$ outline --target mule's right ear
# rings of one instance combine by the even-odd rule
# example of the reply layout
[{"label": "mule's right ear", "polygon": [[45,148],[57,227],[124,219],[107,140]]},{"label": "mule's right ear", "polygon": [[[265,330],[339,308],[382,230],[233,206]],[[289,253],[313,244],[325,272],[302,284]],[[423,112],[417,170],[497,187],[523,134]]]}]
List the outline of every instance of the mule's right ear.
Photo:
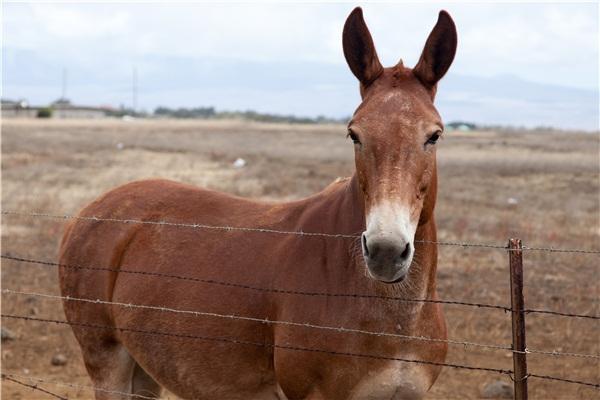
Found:
[{"label": "mule's right ear", "polygon": [[365,87],[372,83],[383,71],[383,68],[378,58],[372,38],[364,20],[361,7],[356,7],[348,17],[345,23],[343,31],[343,49],[346,60],[352,72]]}]

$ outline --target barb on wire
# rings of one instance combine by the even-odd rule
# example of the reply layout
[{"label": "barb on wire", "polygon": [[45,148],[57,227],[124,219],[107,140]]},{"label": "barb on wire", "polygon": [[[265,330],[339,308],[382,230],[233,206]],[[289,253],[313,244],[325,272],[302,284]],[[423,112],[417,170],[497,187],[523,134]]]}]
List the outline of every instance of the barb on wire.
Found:
[{"label": "barb on wire", "polygon": [[26,383],[14,378],[7,374],[2,373],[1,378],[4,380],[10,381],[17,384],[36,390],[51,396],[61,400],[68,400],[68,398],[54,393],[42,388],[38,387],[37,385],[29,384]]},{"label": "barb on wire", "polygon": [[392,301],[422,303],[441,304],[464,306],[480,308],[497,309],[507,312],[512,311],[508,307],[490,304],[447,300],[421,299],[414,299],[398,297],[366,294],[338,293],[317,292],[267,288],[210,279],[206,279],[156,272],[151,272],[127,269],[127,267],[112,268],[104,267],[72,265],[42,260],[31,259],[12,255],[8,252],[0,255],[0,258],[26,263],[60,267],[70,269],[76,269],[115,272],[175,279],[186,281],[252,290],[262,292],[268,292],[280,294],[293,295],[351,298],[376,299]]},{"label": "barb on wire", "polygon": [[[358,234],[351,234],[297,231],[282,230],[267,228],[260,228],[233,226],[223,226],[195,223],[163,221],[158,221],[135,219],[103,218],[105,217],[72,215],[68,214],[56,214],[40,212],[3,210],[1,214],[29,217],[35,217],[57,219],[71,219],[84,221],[152,225],[211,230],[251,232],[273,234],[346,239],[356,239],[361,236]],[[442,241],[415,240],[416,243],[435,244],[443,246],[472,247],[499,249],[510,251],[510,249],[505,245],[496,244]],[[529,251],[537,251],[569,253],[600,254],[600,250],[580,249],[568,249],[548,247],[532,247],[524,246],[518,250]]]},{"label": "barb on wire", "polygon": [[511,347],[506,346],[486,344],[464,341],[434,338],[423,336],[408,335],[386,332],[378,332],[359,329],[321,325],[289,321],[271,320],[264,318],[249,317],[232,314],[220,314],[218,313],[176,309],[165,307],[106,301],[95,299],[90,299],[29,292],[25,292],[8,289],[2,289],[2,293],[48,298],[50,299],[82,302],[95,304],[112,305],[130,309],[142,309],[198,316],[204,316],[236,320],[255,322],[264,324],[290,326],[307,328],[345,333],[352,333],[383,337],[389,337],[407,340],[411,340],[444,343],[469,347],[474,347],[497,350],[512,351]]},{"label": "barb on wire", "polygon": [[159,331],[92,324],[90,323],[72,322],[61,320],[48,319],[2,313],[0,316],[4,318],[16,319],[46,323],[53,323],[61,325],[65,325],[76,326],[88,329],[110,330],[159,336],[173,337],[187,339],[194,339],[215,342],[221,342],[260,347],[271,348],[293,351],[311,352],[314,353],[370,359],[402,362],[446,367],[458,369],[483,371],[509,375],[513,373],[512,370],[456,364],[415,359],[360,353],[328,350],[316,348],[261,342],[254,342],[241,339],[226,337],[220,337],[197,335]]},{"label": "barb on wire", "polygon": [[62,382],[36,377],[19,375],[11,372],[3,372],[3,376],[7,376],[18,379],[26,379],[40,383],[51,384],[57,386],[67,387],[75,389],[79,389],[92,390],[112,394],[116,394],[124,396],[142,399],[152,400],[156,400],[156,397],[151,397],[138,394],[128,393],[116,390],[109,389],[86,385]]}]

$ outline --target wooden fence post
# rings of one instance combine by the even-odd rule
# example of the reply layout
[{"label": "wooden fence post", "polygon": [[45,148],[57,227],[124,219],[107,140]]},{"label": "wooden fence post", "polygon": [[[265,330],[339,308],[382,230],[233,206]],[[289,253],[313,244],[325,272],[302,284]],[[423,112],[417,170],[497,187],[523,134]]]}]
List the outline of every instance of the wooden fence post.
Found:
[{"label": "wooden fence post", "polygon": [[524,304],[523,287],[523,268],[522,243],[520,239],[510,239],[508,245],[510,277],[512,328],[512,349],[519,352],[513,352],[514,382],[514,398],[517,400],[527,400],[528,396],[527,385],[526,336]]}]

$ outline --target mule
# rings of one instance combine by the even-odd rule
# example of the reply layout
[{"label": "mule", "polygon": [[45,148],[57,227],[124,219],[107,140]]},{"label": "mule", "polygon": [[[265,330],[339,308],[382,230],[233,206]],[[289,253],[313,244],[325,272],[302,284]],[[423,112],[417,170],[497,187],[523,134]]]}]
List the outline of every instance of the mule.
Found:
[{"label": "mule", "polygon": [[[400,63],[390,68],[382,68],[360,7],[348,16],[343,31],[343,50],[349,67],[359,81],[362,100],[347,128],[355,158],[355,173],[349,178],[334,182],[319,193],[305,199],[284,203],[261,202],[164,180],[136,181],[112,190],[84,208],[80,216],[260,228],[281,231],[345,234],[349,236],[276,234],[272,232],[206,230],[164,225],[107,223],[76,220],[67,227],[60,247],[60,264],[110,266],[114,271],[59,268],[61,295],[66,296],[234,315],[447,339],[445,320],[438,304],[390,301],[376,296],[436,299],[437,250],[434,211],[437,190],[436,143],[444,128],[433,103],[437,85],[454,58],[457,41],[456,28],[450,16],[442,11],[413,70]],[[153,310],[64,300],[64,311],[82,350],[85,365],[95,388],[159,397],[162,387],[185,399],[386,399],[419,398],[431,387],[440,372],[440,366],[382,359],[377,356],[396,357],[439,363],[445,360],[447,343],[418,341],[278,324],[170,313]],[[222,281],[266,289],[261,291],[149,275],[154,273]],[[282,293],[270,289],[334,293],[362,293],[373,297],[315,296]],[[96,399],[127,397],[97,389]],[[134,329],[173,333],[178,336],[148,334]],[[81,324],[110,327],[106,329],[92,329]],[[125,268],[144,274],[118,273]],[[340,353],[371,355],[376,357],[349,356]]]}]

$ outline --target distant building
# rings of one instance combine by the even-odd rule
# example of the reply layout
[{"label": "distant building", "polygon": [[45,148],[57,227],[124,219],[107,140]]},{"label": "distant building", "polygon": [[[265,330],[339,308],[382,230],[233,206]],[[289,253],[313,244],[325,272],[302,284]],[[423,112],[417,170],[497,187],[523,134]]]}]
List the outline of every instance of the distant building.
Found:
[{"label": "distant building", "polygon": [[50,110],[49,114],[51,118],[64,119],[91,119],[104,118],[108,116],[111,110],[107,108],[82,106],[74,105],[67,99],[61,98],[46,107],[35,106],[31,106],[24,100],[12,101],[3,99],[1,103],[1,112],[2,118],[35,118],[40,116]]},{"label": "distant building", "polygon": [[1,114],[2,118],[33,118],[37,117],[38,108],[34,107],[29,107],[28,103],[24,100],[20,100],[16,101],[2,99],[1,104]]},{"label": "distant building", "polygon": [[451,130],[456,130],[466,132],[474,130],[478,129],[477,128],[476,124],[466,122],[458,121],[454,121],[456,122],[451,122],[444,125]]},{"label": "distant building", "polygon": [[81,106],[73,105],[68,99],[61,98],[50,104],[50,108],[52,109],[52,118],[65,119],[65,118],[82,119],[87,119],[104,118],[109,114],[109,110],[105,108]]}]

